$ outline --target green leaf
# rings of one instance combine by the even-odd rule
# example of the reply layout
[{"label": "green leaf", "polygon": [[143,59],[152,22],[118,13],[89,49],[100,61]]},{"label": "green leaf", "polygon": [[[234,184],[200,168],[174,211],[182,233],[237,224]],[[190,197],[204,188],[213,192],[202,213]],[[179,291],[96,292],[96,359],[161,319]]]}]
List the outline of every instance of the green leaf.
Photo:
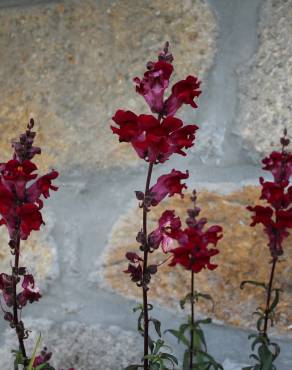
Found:
[{"label": "green leaf", "polygon": [[151,353],[153,353],[155,345],[155,343],[149,335],[148,338],[148,345]]},{"label": "green leaf", "polygon": [[184,298],[180,300],[180,306],[183,310],[184,308],[184,307],[186,303],[189,299],[190,302],[192,295],[191,293],[188,293]]},{"label": "green leaf", "polygon": [[273,357],[271,352],[268,347],[264,344],[262,344],[259,348],[258,352],[260,359],[262,367],[260,368],[263,370],[272,370],[273,362]]},{"label": "green leaf", "polygon": [[182,331],[178,331],[173,329],[170,329],[166,331],[168,332],[174,336],[178,339],[178,342],[180,342],[180,341],[188,347],[190,346],[190,344],[189,340],[185,337],[183,333],[180,332]]},{"label": "green leaf", "polygon": [[36,342],[33,352],[33,353],[28,366],[27,369],[27,370],[31,370],[33,369],[33,365],[36,355],[36,353],[40,344],[41,340],[41,334],[39,334],[39,335]]},{"label": "green leaf", "polygon": [[176,357],[174,355],[167,353],[162,353],[161,356],[162,359],[165,359],[171,362],[171,364],[175,364],[178,365],[178,361]]},{"label": "green leaf", "polygon": [[134,313],[140,310],[143,311],[143,306],[144,305],[141,304],[137,305],[137,306],[133,308],[133,311]]},{"label": "green leaf", "polygon": [[212,323],[212,319],[211,318],[207,318],[205,319],[197,320],[194,322],[195,326],[197,326],[201,324],[208,324]]},{"label": "green leaf", "polygon": [[25,360],[23,356],[21,351],[12,350],[11,352],[12,352],[15,358],[14,361],[14,370],[18,370],[19,369],[18,365],[24,365]]},{"label": "green leaf", "polygon": [[273,311],[276,307],[279,302],[280,296],[280,292],[282,292],[282,290],[280,289],[275,289],[275,297],[269,309],[269,312],[273,312]]},{"label": "green leaf", "polygon": [[138,370],[140,366],[142,369],[143,366],[142,365],[134,364],[132,365],[130,365],[123,369],[126,370]]},{"label": "green leaf", "polygon": [[183,370],[189,370],[189,366],[190,356],[189,350],[187,350],[184,352],[183,365]]},{"label": "green leaf", "polygon": [[251,280],[244,280],[246,281],[242,281],[240,285],[240,289],[243,289],[246,284],[247,284],[263,287],[265,289],[267,289],[267,285],[265,283],[261,282],[259,282]]},{"label": "green leaf", "polygon": [[200,343],[204,346],[204,350],[207,351],[207,346],[203,330],[200,328],[196,328],[195,332],[196,332],[197,335],[199,340],[200,340]]},{"label": "green leaf", "polygon": [[194,294],[194,296],[197,302],[200,299],[198,298],[202,298],[206,300],[210,300],[212,303],[212,310],[214,310],[214,303],[213,299],[210,294],[202,293],[195,291]]},{"label": "green leaf", "polygon": [[156,331],[159,337],[161,337],[161,322],[158,320],[154,318],[150,318],[149,322],[150,321],[152,321],[154,325]]},{"label": "green leaf", "polygon": [[143,318],[143,312],[142,310],[138,318],[137,323],[137,329],[139,333],[143,336],[144,334],[143,320],[144,316]]}]

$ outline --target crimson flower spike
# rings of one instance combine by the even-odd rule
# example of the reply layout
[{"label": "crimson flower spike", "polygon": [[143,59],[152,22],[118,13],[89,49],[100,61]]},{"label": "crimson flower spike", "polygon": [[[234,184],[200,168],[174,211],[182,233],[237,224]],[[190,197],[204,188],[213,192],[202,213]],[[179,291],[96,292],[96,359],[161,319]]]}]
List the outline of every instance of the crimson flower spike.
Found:
[{"label": "crimson flower spike", "polygon": [[[120,142],[126,142],[130,144],[140,158],[149,163],[145,184],[145,191],[136,191],[136,196],[142,209],[141,231],[139,229],[136,240],[139,244],[142,255],[132,252],[127,252],[128,267],[124,272],[128,274],[133,282],[141,288],[143,300],[139,322],[143,323],[143,327],[139,324],[140,331],[144,341],[144,353],[143,366],[144,370],[149,370],[151,366],[151,360],[149,360],[149,350],[152,354],[155,344],[149,337],[149,323],[153,323],[159,337],[161,336],[159,320],[149,317],[149,311],[152,306],[148,302],[148,293],[152,276],[158,272],[158,268],[161,264],[157,265],[149,264],[149,254],[159,247],[160,243],[165,252],[170,248],[172,239],[178,235],[174,232],[169,235],[168,230],[169,222],[173,228],[180,228],[173,216],[172,212],[164,213],[160,219],[158,229],[148,233],[148,213],[166,198],[178,194],[184,197],[182,192],[186,185],[182,182],[190,176],[187,170],[186,173],[173,169],[170,173],[161,175],[157,180],[155,184],[151,184],[153,170],[155,165],[161,164],[170,159],[173,154],[187,155],[186,150],[194,145],[195,135],[198,128],[195,124],[186,124],[180,119],[173,116],[185,103],[197,108],[196,99],[201,93],[199,89],[200,83],[196,76],[187,76],[185,80],[179,81],[172,86],[170,95],[165,97],[167,89],[170,84],[170,78],[174,69],[172,64],[173,57],[169,50],[169,43],[167,42],[155,61],[149,61],[146,65],[147,69],[142,78],[137,77],[133,80],[136,86],[136,92],[144,98],[152,114],[137,114],[129,110],[119,109],[112,118],[115,124],[111,126],[112,133],[118,136]],[[171,358],[165,353],[159,353],[162,361],[172,362]],[[128,369],[138,369],[140,365],[131,365]]]},{"label": "crimson flower spike", "polygon": [[27,239],[33,231],[38,231],[44,222],[42,217],[41,210],[43,207],[43,198],[48,198],[50,195],[50,190],[56,191],[58,188],[51,183],[58,177],[58,172],[53,170],[46,174],[39,177],[37,173],[37,165],[31,161],[35,155],[41,154],[41,149],[33,145],[36,133],[32,131],[35,122],[31,119],[24,134],[21,134],[18,140],[12,140],[12,147],[14,151],[12,157],[8,162],[0,163],[0,213],[1,217],[0,224],[7,228],[10,240],[9,244],[11,252],[14,257],[11,274],[0,273],[0,289],[1,293],[0,300],[2,310],[4,314],[4,319],[9,322],[11,328],[15,329],[19,344],[19,349],[25,363],[28,362],[24,341],[28,336],[29,331],[25,329],[23,321],[21,319],[21,310],[29,303],[37,302],[41,297],[40,291],[35,284],[35,280],[33,276],[26,267],[20,266],[20,242]]}]

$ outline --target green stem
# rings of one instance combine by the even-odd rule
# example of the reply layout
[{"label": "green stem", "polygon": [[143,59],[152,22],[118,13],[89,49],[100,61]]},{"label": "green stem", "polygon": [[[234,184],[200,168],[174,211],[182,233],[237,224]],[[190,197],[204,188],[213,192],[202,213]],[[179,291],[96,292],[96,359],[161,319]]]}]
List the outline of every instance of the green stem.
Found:
[{"label": "green stem", "polygon": [[278,259],[276,258],[278,257],[274,257],[273,260],[272,265],[269,282],[267,293],[267,298],[266,302],[265,315],[264,324],[263,335],[266,336],[267,336],[267,332],[269,315],[270,306],[271,296],[272,289],[274,276],[276,264]]},{"label": "green stem", "polygon": [[194,369],[193,368],[193,364],[194,346],[194,338],[193,334],[194,318],[194,273],[195,272],[191,271],[191,321],[190,340],[190,370]]}]

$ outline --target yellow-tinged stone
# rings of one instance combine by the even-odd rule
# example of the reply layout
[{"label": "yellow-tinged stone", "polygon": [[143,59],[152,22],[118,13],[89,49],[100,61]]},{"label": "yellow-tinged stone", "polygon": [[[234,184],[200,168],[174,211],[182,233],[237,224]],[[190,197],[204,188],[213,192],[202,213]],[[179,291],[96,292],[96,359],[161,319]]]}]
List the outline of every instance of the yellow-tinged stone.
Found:
[{"label": "yellow-tinged stone", "polygon": [[[255,321],[252,317],[252,312],[260,305],[264,303],[264,293],[262,289],[247,286],[242,291],[239,287],[242,280],[268,281],[270,270],[270,254],[267,245],[267,238],[260,225],[253,228],[249,227],[251,220],[251,213],[245,209],[247,205],[259,204],[260,188],[250,186],[226,195],[203,190],[198,193],[198,205],[202,210],[200,216],[208,218],[209,225],[218,224],[224,228],[224,237],[218,245],[221,253],[212,260],[219,265],[215,271],[205,270],[195,275],[195,288],[199,291],[211,294],[215,302],[215,311],[213,312],[209,303],[204,301],[198,303],[198,310],[205,315],[209,315],[218,320],[234,325],[251,328],[255,326]],[[141,298],[141,291],[130,280],[128,275],[121,272],[128,266],[124,256],[127,251],[137,251],[136,234],[141,227],[141,210],[131,208],[126,214],[122,215],[113,228],[105,260],[104,276],[106,281],[114,290],[131,297]],[[190,273],[179,266],[170,267],[165,264],[153,278],[149,294],[150,298],[172,307],[178,307],[178,301],[190,290]],[[277,266],[276,273],[275,286],[282,288],[284,292],[277,310],[277,323],[276,328],[280,333],[288,332],[288,327],[292,322],[292,254],[291,243],[291,235],[284,243],[284,254]],[[188,195],[183,200],[176,198],[171,198],[152,210],[149,215],[149,231],[153,230],[162,211],[166,209],[173,209],[184,220],[186,216],[186,209],[192,206]],[[150,263],[163,261],[166,257],[162,252],[156,251],[150,258]]]},{"label": "yellow-tinged stone", "polygon": [[[46,231],[42,230],[39,232],[32,232],[27,241],[21,241],[20,248],[20,266],[23,266],[27,268],[28,272],[33,273],[37,284],[44,281],[47,278],[51,279],[52,268],[56,259],[56,251],[47,235]],[[11,273],[11,265],[14,259],[14,256],[12,256],[8,244],[9,239],[7,230],[5,226],[2,226],[0,230],[0,273]]]},{"label": "yellow-tinged stone", "polygon": [[118,108],[131,109],[138,113],[150,113],[143,98],[135,93],[132,78],[143,74],[147,60],[153,59],[166,40],[170,41],[175,59],[174,65],[177,72],[173,77],[173,82],[190,74],[196,74],[204,81],[207,71],[212,63],[215,50],[216,23],[215,18],[206,1],[198,0],[148,0],[119,0],[110,2],[106,0],[97,1],[91,0],[65,0],[60,3],[24,8],[0,9],[0,94],[1,98],[0,113],[1,134],[0,139],[1,155],[2,161],[10,159],[10,140],[23,130],[31,114],[36,120],[37,142],[43,149],[43,154],[40,160],[40,168],[54,167],[61,169],[94,169],[98,166],[128,165],[136,163],[136,155],[129,145],[119,143],[117,137],[112,134],[110,128],[111,118]]}]

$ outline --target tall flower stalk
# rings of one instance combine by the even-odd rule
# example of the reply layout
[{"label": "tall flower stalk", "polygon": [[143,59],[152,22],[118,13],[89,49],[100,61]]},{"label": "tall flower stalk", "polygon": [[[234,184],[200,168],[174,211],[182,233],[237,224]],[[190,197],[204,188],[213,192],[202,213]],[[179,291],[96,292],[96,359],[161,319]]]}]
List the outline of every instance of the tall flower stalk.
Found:
[{"label": "tall flower stalk", "polygon": [[[186,220],[187,227],[185,229],[177,228],[175,239],[178,246],[169,250],[172,255],[170,266],[181,265],[190,273],[190,292],[179,302],[183,310],[187,301],[190,305],[190,310],[191,314],[187,323],[183,323],[178,330],[171,329],[167,330],[186,346],[183,363],[182,370],[203,370],[207,369],[212,370],[223,370],[222,366],[214,360],[214,358],[208,353],[206,341],[201,324],[208,324],[212,322],[210,318],[198,320],[195,319],[195,305],[199,299],[203,299],[212,300],[211,296],[205,293],[201,293],[195,290],[195,275],[205,269],[214,270],[218,266],[211,262],[211,258],[219,253],[219,249],[215,248],[218,242],[222,237],[222,228],[218,225],[213,225],[205,230],[205,226],[207,222],[206,218],[197,219],[201,210],[196,205],[197,196],[195,189],[191,198],[194,204],[194,208],[188,210],[188,216]],[[209,247],[210,243],[213,247]]]},{"label": "tall flower stalk", "polygon": [[273,152],[267,157],[262,160],[264,170],[271,172],[274,181],[265,181],[263,177],[259,177],[262,188],[260,199],[265,200],[269,206],[264,206],[258,205],[254,207],[247,207],[247,209],[253,213],[251,226],[258,224],[262,224],[268,237],[268,245],[271,257],[270,263],[271,267],[268,282],[246,281],[242,282],[241,287],[243,288],[245,284],[250,284],[261,287],[265,290],[266,298],[265,308],[258,308],[255,313],[258,317],[257,326],[258,333],[249,336],[254,339],[252,346],[253,351],[257,346],[257,354],[253,353],[250,357],[256,360],[256,364],[244,369],[249,370],[263,369],[266,370],[276,370],[274,362],[280,353],[280,347],[275,343],[271,342],[268,334],[269,324],[274,325],[275,310],[278,304],[280,297],[281,289],[274,287],[274,281],[277,263],[284,253],[283,246],[283,242],[289,235],[288,229],[292,227],[292,187],[290,184],[290,179],[292,175],[292,154],[288,149],[290,141],[287,136],[287,130],[285,129],[284,134],[280,141],[283,149],[279,152]]},{"label": "tall flower stalk", "polygon": [[24,341],[28,338],[29,332],[21,318],[22,309],[29,303],[37,302],[41,297],[40,290],[36,287],[34,276],[29,272],[28,268],[23,266],[21,262],[21,241],[27,240],[33,231],[38,231],[44,223],[41,212],[43,205],[42,197],[46,198],[50,197],[50,190],[57,191],[59,189],[51,183],[58,177],[58,172],[54,170],[40,177],[36,174],[37,166],[32,161],[35,155],[41,153],[41,148],[33,146],[36,132],[32,132],[35,122],[31,119],[25,132],[20,135],[19,139],[12,142],[13,152],[12,159],[5,163],[0,163],[0,213],[1,217],[0,224],[7,228],[9,236],[9,245],[13,260],[11,264],[11,274],[0,273],[0,305],[4,315],[4,320],[8,321],[11,328],[15,330],[18,341],[18,350],[13,351],[15,356],[14,369],[34,369],[54,370],[48,363],[52,353],[43,352],[37,357],[35,351],[31,359],[27,353]]},{"label": "tall flower stalk", "polygon": [[126,272],[142,291],[143,303],[133,310],[141,312],[138,321],[138,329],[144,339],[144,349],[143,364],[131,365],[128,369],[135,369],[142,366],[144,370],[164,368],[163,361],[171,362],[175,361],[170,354],[162,352],[164,342],[160,339],[154,341],[149,335],[149,323],[152,322],[159,337],[161,337],[160,322],[148,314],[154,308],[148,301],[148,294],[150,287],[151,276],[157,273],[159,265],[149,263],[149,254],[154,252],[161,245],[164,250],[167,243],[167,233],[172,232],[171,217],[161,221],[158,229],[148,233],[147,216],[151,209],[159,204],[165,197],[177,194],[183,196],[182,191],[187,186],[181,182],[189,177],[188,170],[186,173],[173,169],[170,173],[160,176],[155,184],[151,186],[151,177],[155,165],[162,164],[175,153],[185,156],[184,150],[193,146],[196,131],[198,127],[194,125],[185,125],[181,119],[174,117],[175,113],[180,109],[183,104],[188,104],[195,108],[197,107],[195,100],[201,93],[199,89],[200,83],[196,77],[189,76],[173,85],[169,96],[166,100],[163,95],[169,84],[169,80],[173,70],[173,57],[169,50],[169,46],[167,42],[156,62],[147,62],[147,70],[142,78],[134,78],[137,93],[143,96],[153,114],[143,114],[137,115],[131,111],[119,110],[115,113],[113,120],[117,126],[111,126],[113,133],[119,136],[119,141],[130,143],[139,157],[148,163],[148,169],[145,187],[145,191],[136,191],[136,196],[143,211],[142,220],[142,227],[136,237],[142,252],[141,256],[133,252],[129,252],[125,255],[129,262]]}]

